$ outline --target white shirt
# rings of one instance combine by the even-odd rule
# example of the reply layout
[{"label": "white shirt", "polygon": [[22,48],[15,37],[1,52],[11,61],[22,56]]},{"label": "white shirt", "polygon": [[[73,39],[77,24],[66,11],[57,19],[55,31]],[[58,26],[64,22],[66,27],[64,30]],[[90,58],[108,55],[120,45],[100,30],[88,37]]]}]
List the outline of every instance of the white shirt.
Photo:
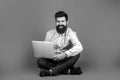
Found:
[{"label": "white shirt", "polygon": [[56,29],[51,30],[47,32],[45,39],[45,41],[48,41],[53,42],[55,49],[55,50],[59,52],[63,50],[63,48],[70,44],[70,42],[71,42],[73,46],[69,49],[63,51],[67,54],[67,58],[68,57],[74,56],[80,53],[83,49],[83,48],[79,40],[78,39],[77,34],[76,36],[76,32],[72,31],[72,29],[71,28],[67,28],[67,29],[66,33],[62,34],[57,33],[56,30]]}]

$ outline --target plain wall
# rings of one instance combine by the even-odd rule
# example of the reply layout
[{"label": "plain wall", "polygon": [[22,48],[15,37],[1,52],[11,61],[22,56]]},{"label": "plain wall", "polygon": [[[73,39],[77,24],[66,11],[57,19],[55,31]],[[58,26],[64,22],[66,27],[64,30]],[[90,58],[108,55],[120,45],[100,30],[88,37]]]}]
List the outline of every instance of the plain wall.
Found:
[{"label": "plain wall", "polygon": [[83,68],[88,69],[91,67],[93,68],[97,67],[97,69],[101,69],[110,67],[111,66],[118,67],[119,69],[120,51],[120,0],[0,0],[0,73],[7,72],[9,72],[9,70],[14,71],[24,70],[26,69],[33,70],[36,68],[35,65],[35,59],[33,56],[33,52],[31,42],[31,40],[44,40],[47,31],[51,29],[55,28],[54,16],[55,12],[60,11],[58,10],[63,10],[68,13],[69,17],[69,25],[73,30],[77,32],[78,37],[82,44],[84,49],[82,53],[81,52],[81,57],[77,63],[77,65],[83,66]]}]

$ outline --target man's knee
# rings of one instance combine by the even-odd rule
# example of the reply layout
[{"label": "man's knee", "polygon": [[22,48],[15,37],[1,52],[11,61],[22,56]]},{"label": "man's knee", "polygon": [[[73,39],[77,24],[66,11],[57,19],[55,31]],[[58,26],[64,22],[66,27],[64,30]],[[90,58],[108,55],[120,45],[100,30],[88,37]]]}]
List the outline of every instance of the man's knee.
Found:
[{"label": "man's knee", "polygon": [[80,55],[80,53],[72,57],[71,58],[76,61],[79,59]]},{"label": "man's knee", "polygon": [[74,56],[76,60],[78,60],[80,56],[80,53],[78,54],[75,56]]},{"label": "man's knee", "polygon": [[37,64],[39,68],[40,68],[46,64],[45,60],[43,59],[45,58],[40,58],[37,60]]},{"label": "man's knee", "polygon": [[76,54],[78,55],[73,56],[69,59],[68,60],[69,64],[75,64],[79,58],[80,56],[80,54]]},{"label": "man's knee", "polygon": [[51,69],[49,68],[54,67],[54,64],[50,61],[52,60],[44,58],[40,58],[37,60],[37,64],[39,68]]}]

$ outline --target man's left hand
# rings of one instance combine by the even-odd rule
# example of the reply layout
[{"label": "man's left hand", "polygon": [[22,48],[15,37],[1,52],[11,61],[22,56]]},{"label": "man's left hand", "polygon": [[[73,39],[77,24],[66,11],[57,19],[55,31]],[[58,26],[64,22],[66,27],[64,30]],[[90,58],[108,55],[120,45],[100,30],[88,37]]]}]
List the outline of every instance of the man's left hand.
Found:
[{"label": "man's left hand", "polygon": [[56,60],[61,60],[65,58],[66,57],[67,57],[65,53],[63,51],[62,53],[55,55],[53,59]]}]

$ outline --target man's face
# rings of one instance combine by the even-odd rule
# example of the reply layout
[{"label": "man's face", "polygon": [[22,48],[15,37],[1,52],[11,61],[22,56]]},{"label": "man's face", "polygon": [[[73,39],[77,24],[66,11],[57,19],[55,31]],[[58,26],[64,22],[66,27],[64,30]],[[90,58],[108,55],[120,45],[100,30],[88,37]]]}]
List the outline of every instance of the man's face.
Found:
[{"label": "man's face", "polygon": [[67,22],[65,17],[59,17],[57,18],[56,19],[56,29],[59,34],[61,34],[65,33],[65,32],[67,28],[68,20]]}]

